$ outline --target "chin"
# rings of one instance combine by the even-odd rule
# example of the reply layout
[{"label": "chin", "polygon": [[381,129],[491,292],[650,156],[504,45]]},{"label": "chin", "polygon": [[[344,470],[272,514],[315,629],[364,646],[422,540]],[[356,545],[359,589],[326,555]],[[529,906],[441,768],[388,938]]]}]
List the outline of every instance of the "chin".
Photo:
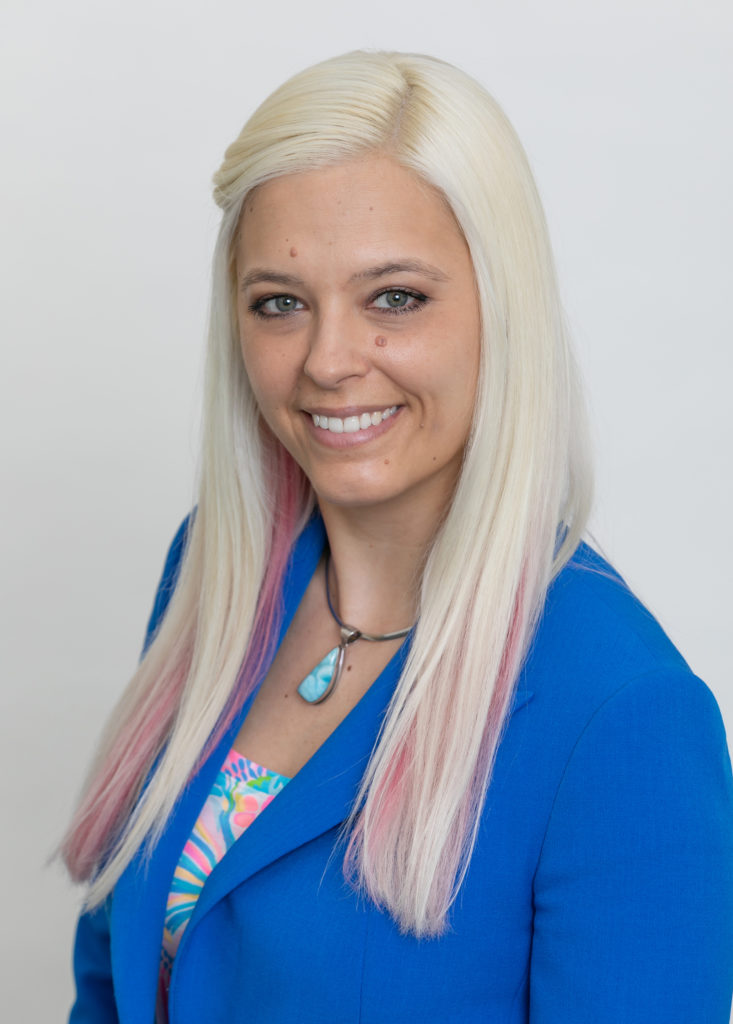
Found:
[{"label": "chin", "polygon": [[319,504],[325,504],[346,509],[358,509],[375,508],[382,505],[386,505],[397,496],[393,492],[387,493],[368,488],[338,489],[314,489]]},{"label": "chin", "polygon": [[402,493],[403,488],[394,486],[395,480],[388,481],[371,479],[360,475],[354,478],[347,472],[341,472],[338,479],[331,478],[327,480],[319,479],[317,475],[309,479],[319,502],[345,508],[359,508],[386,504]]}]

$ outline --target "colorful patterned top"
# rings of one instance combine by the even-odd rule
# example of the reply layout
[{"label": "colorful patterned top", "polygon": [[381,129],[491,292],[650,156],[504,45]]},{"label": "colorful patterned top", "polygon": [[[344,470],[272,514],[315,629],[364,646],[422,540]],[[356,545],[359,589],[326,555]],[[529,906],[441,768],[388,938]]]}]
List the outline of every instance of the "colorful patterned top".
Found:
[{"label": "colorful patterned top", "polygon": [[174,959],[183,934],[208,876],[227,851],[287,783],[289,778],[264,768],[232,749],[227,756],[184,848],[173,878],[166,909],[162,949],[159,994],[156,1022],[162,1024],[167,1021],[167,995]]}]

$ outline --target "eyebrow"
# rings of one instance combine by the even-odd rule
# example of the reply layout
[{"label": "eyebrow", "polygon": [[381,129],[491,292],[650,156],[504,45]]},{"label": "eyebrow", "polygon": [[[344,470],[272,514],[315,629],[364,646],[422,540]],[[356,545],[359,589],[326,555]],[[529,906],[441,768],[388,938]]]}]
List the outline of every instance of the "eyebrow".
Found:
[{"label": "eyebrow", "polygon": [[[361,280],[374,280],[387,275],[400,272],[407,272],[416,273],[435,281],[446,282],[450,280],[448,276],[438,268],[417,259],[406,259],[408,260],[392,261],[359,271],[351,276],[350,282]],[[303,280],[297,276],[276,271],[265,268],[254,268],[241,277],[240,286],[242,290],[256,284],[265,282],[279,284],[285,286],[297,286],[303,284]]]},{"label": "eyebrow", "polygon": [[374,279],[394,273],[401,272],[411,272],[416,273],[436,281],[445,282],[449,280],[448,276],[438,268],[417,259],[410,259],[382,264],[354,274],[350,280]]},{"label": "eyebrow", "polygon": [[287,286],[295,286],[300,285],[304,282],[296,276],[275,271],[264,268],[255,268],[242,276],[240,287],[243,290],[255,284],[264,282],[281,284]]}]

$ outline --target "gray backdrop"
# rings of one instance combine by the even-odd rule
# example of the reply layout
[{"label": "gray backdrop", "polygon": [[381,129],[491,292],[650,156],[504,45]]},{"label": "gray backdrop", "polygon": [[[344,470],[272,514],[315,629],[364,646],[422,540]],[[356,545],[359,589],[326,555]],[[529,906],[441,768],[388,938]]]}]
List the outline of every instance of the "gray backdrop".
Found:
[{"label": "gray backdrop", "polygon": [[733,716],[729,644],[731,555],[731,194],[731,7],[722,0],[482,0],[452,0],[446,5],[380,0],[351,5],[329,0],[259,4],[221,0],[65,0],[5,0],[0,25],[2,268],[0,410],[3,457],[1,769],[7,837],[3,843],[2,1003],[9,1020],[63,1020],[71,997],[69,951],[77,898],[58,868],[43,867],[64,826],[99,727],[133,667],[167,542],[191,504],[209,257],[217,221],[208,183],[222,153],[254,106],[287,75],[318,59],[358,46],[425,51],[453,61],[478,77],[501,101],[525,142],[546,204],[563,290],[588,387],[598,461],[598,496],[593,528],[604,548],[717,695],[730,726]]}]

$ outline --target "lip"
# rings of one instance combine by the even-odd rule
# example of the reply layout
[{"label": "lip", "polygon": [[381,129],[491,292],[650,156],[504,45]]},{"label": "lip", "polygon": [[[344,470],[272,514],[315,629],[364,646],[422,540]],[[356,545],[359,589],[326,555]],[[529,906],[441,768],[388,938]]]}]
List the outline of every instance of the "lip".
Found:
[{"label": "lip", "polygon": [[381,412],[392,407],[391,405],[364,405],[344,407],[340,409],[328,409],[324,407],[314,407],[303,411],[310,436],[323,447],[333,449],[346,449],[365,444],[380,437],[389,431],[399,419],[404,407],[399,404],[395,413],[375,426],[353,432],[336,433],[314,426],[312,415],[319,415],[337,417],[343,419],[349,416],[357,416],[364,413]]}]

